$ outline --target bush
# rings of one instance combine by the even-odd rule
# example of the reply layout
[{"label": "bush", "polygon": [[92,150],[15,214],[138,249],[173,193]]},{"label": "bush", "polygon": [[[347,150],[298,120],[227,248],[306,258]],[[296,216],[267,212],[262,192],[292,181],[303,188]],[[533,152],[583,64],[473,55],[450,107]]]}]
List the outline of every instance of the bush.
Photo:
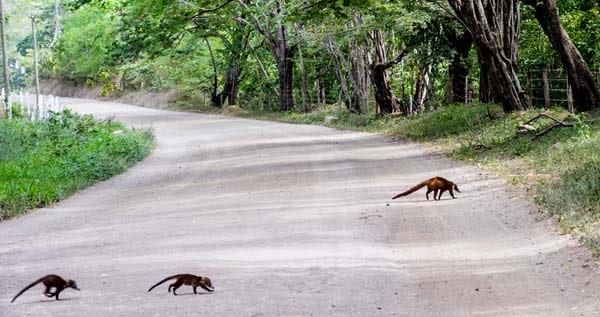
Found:
[{"label": "bush", "polygon": [[3,145],[0,149],[0,219],[5,219],[29,209],[44,207],[66,197],[74,192],[98,181],[106,179],[123,171],[134,163],[143,159],[153,147],[153,139],[151,133],[146,130],[127,129],[121,124],[110,119],[102,121],[95,120],[90,116],[81,116],[68,111],[53,114],[46,120],[34,123],[23,120],[0,121],[0,141]]}]

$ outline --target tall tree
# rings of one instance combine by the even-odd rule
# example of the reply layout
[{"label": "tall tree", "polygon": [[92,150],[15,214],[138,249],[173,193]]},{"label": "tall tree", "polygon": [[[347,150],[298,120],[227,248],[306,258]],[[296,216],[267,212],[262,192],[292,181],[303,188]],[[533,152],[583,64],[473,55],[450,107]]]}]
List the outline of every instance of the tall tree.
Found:
[{"label": "tall tree", "polygon": [[469,75],[470,66],[468,59],[469,53],[472,46],[473,40],[469,32],[465,30],[458,30],[452,27],[446,28],[446,35],[452,51],[448,68],[448,82],[445,89],[445,98],[451,102],[463,102],[468,92],[467,76]]},{"label": "tall tree", "polygon": [[[520,14],[518,0],[495,1],[487,1],[485,8],[486,15],[491,32],[496,35],[500,43],[505,56],[507,57],[512,69],[516,72],[518,65],[520,19]],[[487,58],[487,56],[481,56],[479,51],[478,56],[480,67],[479,99],[483,102],[501,102],[502,98],[497,92],[496,82]]]},{"label": "tall tree", "polygon": [[376,30],[371,33],[371,38],[374,48],[374,55],[372,64],[370,66],[370,75],[374,90],[375,99],[381,114],[387,114],[400,112],[400,103],[395,96],[391,88],[389,76],[387,72],[388,69],[401,62],[407,52],[404,50],[397,55],[394,59],[390,60],[387,59],[387,50],[383,38],[383,34],[380,30]]},{"label": "tall tree", "polygon": [[561,23],[557,6],[555,0],[524,0],[524,3],[534,8],[536,18],[550,41],[553,47],[559,55],[561,59],[568,76],[569,82],[573,90],[573,95],[576,102],[577,109],[580,111],[585,111],[600,107],[600,90],[586,62],[563,27]]},{"label": "tall tree", "polygon": [[515,28],[514,23],[518,22],[518,0],[487,0],[487,7],[483,0],[472,0],[468,1],[458,0],[447,0],[461,22],[467,29],[472,36],[477,49],[480,60],[480,69],[488,72],[488,76],[482,77],[489,79],[489,87],[493,87],[498,101],[502,102],[504,111],[509,112],[528,108],[524,92],[517,77],[516,71],[517,41],[512,41],[519,36],[514,32]]},{"label": "tall tree", "polygon": [[294,108],[293,84],[294,56],[296,49],[296,45],[290,42],[288,28],[285,22],[285,18],[287,14],[284,9],[285,2],[283,0],[273,1],[264,0],[251,2],[244,0],[238,0],[238,3],[247,11],[245,11],[250,17],[249,21],[242,16],[237,17],[237,20],[246,24],[252,27],[262,35],[267,41],[277,66],[278,73],[280,108],[281,111],[288,111]]}]

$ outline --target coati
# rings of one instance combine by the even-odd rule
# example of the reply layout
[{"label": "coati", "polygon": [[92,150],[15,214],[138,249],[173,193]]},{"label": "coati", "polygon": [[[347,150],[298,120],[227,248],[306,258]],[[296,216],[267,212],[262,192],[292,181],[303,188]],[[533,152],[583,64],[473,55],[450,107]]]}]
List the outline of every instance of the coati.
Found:
[{"label": "coati", "polygon": [[[20,295],[32,287],[39,283],[43,283],[46,287],[44,295],[48,297],[54,297],[59,301],[59,294],[65,289],[70,287],[76,290],[80,290],[77,286],[75,281],[71,280],[65,280],[61,277],[57,275],[51,274],[43,277],[37,280],[22,290],[12,299],[11,303],[15,301]],[[53,293],[51,290],[53,287],[55,290]]]},{"label": "coati", "polygon": [[[439,200],[445,191],[448,191],[454,200],[453,190],[460,192],[456,184],[442,177],[436,176],[420,183],[406,191],[395,196],[391,199],[394,199],[408,195],[418,190],[423,187],[427,186],[426,198],[429,200],[429,193],[434,192],[434,200]],[[439,191],[439,196],[437,195]]]},{"label": "coati", "polygon": [[178,274],[166,278],[151,287],[148,291],[149,292],[154,288],[159,285],[167,281],[167,280],[176,279],[174,283],[170,284],[168,290],[170,293],[173,288],[173,294],[177,296],[176,291],[180,286],[184,285],[188,285],[193,287],[194,294],[197,294],[197,287],[199,286],[209,292],[213,292],[214,288],[209,277],[196,276],[191,274]]}]

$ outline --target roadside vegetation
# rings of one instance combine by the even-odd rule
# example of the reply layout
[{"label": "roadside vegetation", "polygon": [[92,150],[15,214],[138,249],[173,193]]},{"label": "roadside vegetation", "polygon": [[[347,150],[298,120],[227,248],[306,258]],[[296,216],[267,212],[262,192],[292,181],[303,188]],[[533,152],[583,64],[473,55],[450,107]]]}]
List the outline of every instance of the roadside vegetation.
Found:
[{"label": "roadside vegetation", "polygon": [[130,166],[148,155],[154,144],[152,134],[147,130],[129,129],[111,119],[99,121],[88,115],[82,116],[66,110],[59,113],[52,113],[49,118],[38,122],[32,122],[26,119],[0,120],[0,220],[9,218],[24,212],[29,209],[44,207],[68,196],[78,190],[122,172]]}]

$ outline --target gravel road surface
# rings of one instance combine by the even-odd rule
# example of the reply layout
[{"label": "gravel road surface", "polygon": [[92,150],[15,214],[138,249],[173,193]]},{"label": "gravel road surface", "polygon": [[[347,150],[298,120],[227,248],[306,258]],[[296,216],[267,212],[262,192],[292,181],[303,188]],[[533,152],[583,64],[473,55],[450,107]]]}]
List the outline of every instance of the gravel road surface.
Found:
[{"label": "gravel road surface", "polygon": [[[0,223],[0,316],[445,316],[600,316],[600,275],[596,260],[567,235],[560,235],[552,222],[540,216],[520,188],[508,186],[489,173],[430,154],[417,144],[392,141],[383,136],[364,133],[342,132],[322,127],[265,122],[228,117],[157,110],[89,100],[65,99],[67,106],[79,112],[102,117],[113,116],[129,125],[153,128],[158,144],[151,156],[119,176],[93,186],[53,206]],[[425,179],[437,175],[456,181],[462,192],[453,200],[446,194],[441,201],[426,201],[424,190],[393,201],[389,198]],[[177,297],[167,293],[168,282],[148,293],[146,289],[163,278],[176,273],[190,273],[212,277],[215,293],[193,294],[191,287],[182,286]],[[9,303],[21,288],[49,272],[76,280],[82,291],[64,290],[60,302],[44,297],[39,285]]]}]

